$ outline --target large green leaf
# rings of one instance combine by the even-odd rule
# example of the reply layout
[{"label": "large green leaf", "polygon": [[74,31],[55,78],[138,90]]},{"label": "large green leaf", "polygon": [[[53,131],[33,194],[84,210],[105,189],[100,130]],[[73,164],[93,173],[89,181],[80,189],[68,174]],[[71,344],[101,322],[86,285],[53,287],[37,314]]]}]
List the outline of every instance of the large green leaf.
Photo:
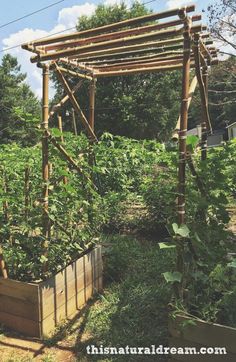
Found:
[{"label": "large green leaf", "polygon": [[165,279],[168,283],[181,282],[182,276],[183,275],[179,272],[166,272],[164,273],[163,274],[163,275]]}]

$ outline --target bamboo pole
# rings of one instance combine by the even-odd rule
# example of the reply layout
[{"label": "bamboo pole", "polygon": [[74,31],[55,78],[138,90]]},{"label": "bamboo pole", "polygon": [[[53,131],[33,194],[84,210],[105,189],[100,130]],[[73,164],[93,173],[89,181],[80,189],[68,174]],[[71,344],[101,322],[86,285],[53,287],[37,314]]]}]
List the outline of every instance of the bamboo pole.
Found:
[{"label": "bamboo pole", "polygon": [[124,38],[122,39],[118,39],[92,44],[66,49],[60,50],[56,52],[38,54],[38,55],[31,57],[31,61],[32,63],[44,61],[49,60],[58,59],[61,57],[66,57],[71,56],[78,55],[89,52],[95,52],[101,50],[105,50],[116,47],[122,47],[131,45],[135,45],[139,43],[143,43],[149,41],[158,40],[162,40],[163,38],[180,36],[182,33],[182,29],[174,29],[176,30],[151,32],[150,34],[139,35],[131,37]]},{"label": "bamboo pole", "polygon": [[206,92],[205,87],[203,81],[201,69],[200,60],[199,40],[199,34],[195,34],[194,39],[194,43],[193,47],[195,62],[195,68],[196,74],[198,81],[200,93],[201,100],[202,112],[204,118],[204,122],[206,123],[207,128],[210,133],[212,132],[211,124],[207,105]]},{"label": "bamboo pole", "polygon": [[[202,108],[201,115],[201,160],[204,161],[207,159],[207,128],[203,110]],[[208,67],[206,66],[204,67],[203,68],[203,82],[205,90],[207,106],[208,106]]]},{"label": "bamboo pole", "polygon": [[[97,51],[96,53],[92,52],[86,53],[82,55],[69,57],[69,61],[71,65],[79,66],[75,60],[82,62],[87,62],[91,60],[100,60],[123,56],[127,56],[128,57],[139,54],[146,54],[155,53],[159,54],[166,51],[173,50],[177,50],[182,51],[183,38],[181,36],[177,41],[173,41],[173,39],[169,39],[165,41],[159,42],[153,42],[143,43],[141,47],[138,43],[138,45],[126,47],[116,48],[112,48],[106,51]],[[208,39],[205,43],[208,45],[214,43]]]},{"label": "bamboo pole", "polygon": [[[169,38],[174,40],[177,36],[182,34],[182,28],[177,29],[152,32],[148,34],[143,34],[134,36],[130,36],[125,38],[106,41],[98,43],[60,50],[56,52],[36,54],[38,55],[31,57],[31,61],[32,63],[50,60],[60,59],[58,58],[62,57],[67,57],[76,55],[77,56],[84,53],[91,52],[103,51],[111,48],[118,47],[123,47],[127,46],[136,45],[140,43],[146,42],[154,40],[160,40],[164,39]],[[200,32],[206,28],[202,25],[198,25],[191,28],[192,32]]]},{"label": "bamboo pole", "polygon": [[196,182],[196,184],[200,193],[202,197],[207,198],[207,194],[203,183],[197,172],[193,162],[192,156],[190,152],[187,152],[186,154],[186,158],[188,166],[192,175],[194,178]]},{"label": "bamboo pole", "polygon": [[[42,245],[43,249],[43,256],[47,258],[48,252],[49,241],[50,233],[50,221],[48,215],[48,205],[49,187],[48,182],[49,184],[49,156],[48,131],[48,122],[49,116],[48,112],[49,106],[49,93],[48,95],[49,89],[49,66],[45,65],[43,68],[43,88],[42,103],[43,101],[42,108],[42,122],[41,127],[43,131],[42,142],[42,174],[43,182],[42,201],[42,205],[43,211],[42,218],[43,232],[44,240]],[[47,272],[48,267],[48,263],[47,261],[43,263],[43,271]]]},{"label": "bamboo pole", "polygon": [[[9,209],[9,205],[7,200],[3,200],[3,210],[5,222],[8,223],[10,218]],[[8,191],[8,184],[6,175],[4,169],[2,173],[3,179],[2,178],[3,182],[3,190],[6,195],[7,195]]]},{"label": "bamboo pole", "polygon": [[188,117],[189,86],[190,64],[190,56],[191,52],[190,45],[191,47],[190,26],[189,21],[186,21],[184,36],[184,43],[183,48],[184,52],[183,63],[182,88],[182,92],[181,115],[180,119],[179,142],[179,170],[178,174],[179,184],[178,207],[178,221],[179,225],[185,224],[185,178],[186,156],[186,137]]},{"label": "bamboo pole", "polygon": [[76,136],[78,135],[77,130],[76,121],[74,108],[72,108],[72,122],[74,133]]},{"label": "bamboo pole", "polygon": [[183,55],[182,49],[180,50],[172,50],[164,52],[156,53],[145,55],[133,57],[125,57],[121,58],[105,59],[101,60],[85,61],[85,65],[86,64],[93,67],[97,67],[97,66],[101,67],[105,67],[110,64],[113,65],[124,64],[128,63],[132,61],[140,61],[149,60],[155,58],[159,58],[161,59],[170,56],[175,56]]},{"label": "bamboo pole", "polygon": [[[77,71],[76,72],[74,71],[69,70],[71,69],[66,69],[62,67],[58,67],[59,70],[63,73],[68,74],[72,76],[85,79],[92,80],[92,77],[85,74],[81,74],[81,73]],[[91,71],[89,70],[91,69],[87,68],[88,71]],[[79,63],[78,66],[79,68]]]},{"label": "bamboo pole", "polygon": [[47,137],[50,142],[57,148],[67,161],[80,175],[88,181],[90,181],[88,177],[84,174],[82,170],[68,153],[62,145],[57,142],[55,138],[51,135],[49,131],[47,131]]},{"label": "bamboo pole", "polygon": [[[94,67],[94,71],[98,71],[103,70],[108,72],[110,71],[132,69],[144,68],[152,66],[168,66],[178,64],[182,61],[183,57],[183,55],[178,56],[170,57],[166,59],[155,58],[148,61],[146,59],[144,63],[143,61],[137,62],[133,61],[125,64],[111,65],[102,68],[98,67]],[[193,59],[193,56],[190,57]]]},{"label": "bamboo pole", "polygon": [[[94,43],[99,43],[97,42],[112,40],[133,35],[138,35],[161,29],[169,28],[169,29],[175,26],[182,25],[184,20],[178,19],[162,23],[157,23],[145,26],[133,28],[126,30],[118,31],[110,33],[97,35],[92,37],[83,38],[65,42],[65,41],[55,44],[49,45],[41,49],[42,51],[47,52],[60,49],[60,50],[71,47],[75,47],[87,44]],[[195,15],[191,18],[193,22],[201,20],[201,15]]]},{"label": "bamboo pole", "polygon": [[62,36],[49,37],[45,39],[41,39],[21,45],[23,49],[27,49],[31,47],[37,47],[35,46],[45,45],[49,44],[53,42],[65,41],[75,39],[82,36],[88,36],[105,32],[112,30],[120,29],[135,25],[162,19],[178,15],[181,9],[187,12],[193,12],[195,9],[195,5],[186,6],[181,8],[177,8],[162,12],[158,13],[151,14],[130,19],[115,23],[110,24],[103,26],[82,31],[71,34],[61,35]]},{"label": "bamboo pole", "polygon": [[[197,85],[197,78],[195,75],[194,78],[193,78],[189,88],[188,102],[187,105],[188,109],[189,109],[192,99],[194,93]],[[180,128],[180,124],[181,116],[180,114],[177,121],[176,127],[173,133],[172,138],[173,141],[177,141],[178,140],[178,136]]]},{"label": "bamboo pole", "polygon": [[[163,45],[158,42],[152,42],[143,44],[143,46],[138,45],[127,48],[129,49],[119,48],[113,48],[108,51],[100,51],[95,54],[92,52],[81,55],[76,58],[79,62],[88,62],[94,60],[106,60],[111,58],[114,59],[117,57],[124,56],[128,57],[137,55],[142,54],[160,54],[165,51],[173,50],[177,50],[182,51],[182,45],[183,39],[179,37],[179,41],[176,43],[172,41],[170,45],[166,44]],[[71,63],[74,60],[70,59],[74,57],[69,57]]]},{"label": "bamboo pole", "polygon": [[94,119],[95,103],[95,99],[96,83],[96,79],[94,79],[91,83],[90,81],[89,94],[89,122],[90,126],[94,132]]},{"label": "bamboo pole", "polygon": [[[191,25],[190,21],[186,16],[185,20],[184,41],[183,46],[184,58],[183,56],[182,79],[182,91],[181,114],[180,122],[179,139],[179,152],[178,175],[178,203],[177,207],[178,223],[180,226],[185,224],[185,186],[186,178],[185,174],[186,168],[186,137],[188,117],[188,108],[189,88],[190,68],[191,40],[191,36],[190,31]],[[182,275],[181,279],[181,283],[175,285],[175,290],[178,298],[183,299],[184,270],[184,258],[183,254],[184,252],[184,248],[183,241],[180,239],[177,245],[177,264],[176,262],[177,271]]]},{"label": "bamboo pole", "polygon": [[62,84],[75,110],[78,114],[80,117],[82,122],[88,133],[89,137],[93,140],[97,141],[96,135],[94,133],[88,122],[79,105],[67,82],[61,72],[58,66],[56,64],[56,69],[58,77],[58,78]]},{"label": "bamboo pole", "polygon": [[[58,113],[57,117],[58,121],[58,128],[61,133],[61,135],[59,139],[61,143],[64,143],[63,130],[62,122],[62,118],[61,114]],[[68,180],[66,176],[62,176],[63,183],[66,185],[68,182]]]},{"label": "bamboo pole", "polygon": [[25,219],[27,222],[29,214],[30,196],[30,167],[28,166],[25,167],[24,176],[24,185],[25,203]]},{"label": "bamboo pole", "polygon": [[[113,71],[108,72],[104,71],[105,72],[100,72],[94,71],[94,76],[97,78],[105,77],[120,76],[122,75],[123,76],[134,74],[144,73],[157,72],[161,72],[177,70],[182,69],[183,65],[183,62],[179,62],[181,63],[175,65],[161,66],[155,66],[142,68],[125,70],[117,70],[113,72]],[[191,62],[191,68],[194,68],[194,62]]]},{"label": "bamboo pole", "polygon": [[[63,97],[61,101],[52,107],[52,109],[49,114],[49,119],[51,119],[54,115],[54,114],[60,110],[69,99],[69,96],[67,95]],[[83,80],[81,80],[75,85],[76,86],[71,89],[73,90],[71,90],[73,94],[82,86],[83,82]]]},{"label": "bamboo pole", "polygon": [[8,274],[5,262],[4,260],[2,247],[0,245],[0,268],[3,278],[6,279],[8,278]]}]

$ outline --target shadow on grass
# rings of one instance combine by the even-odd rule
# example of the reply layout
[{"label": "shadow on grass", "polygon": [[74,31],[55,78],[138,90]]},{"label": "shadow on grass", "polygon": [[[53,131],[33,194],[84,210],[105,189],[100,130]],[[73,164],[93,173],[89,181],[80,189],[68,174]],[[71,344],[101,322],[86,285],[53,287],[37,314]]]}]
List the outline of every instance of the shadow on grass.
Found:
[{"label": "shadow on grass", "polygon": [[92,355],[87,353],[87,346],[120,347],[147,347],[163,345],[167,345],[167,322],[168,312],[167,307],[171,294],[170,287],[165,283],[162,273],[171,270],[171,265],[174,259],[171,250],[160,251],[157,243],[144,240],[140,240],[130,237],[117,235],[110,237],[107,241],[109,246],[105,258],[105,286],[104,293],[86,305],[77,316],[59,328],[52,338],[44,341],[40,347],[35,350],[34,357],[42,356],[46,347],[53,347],[57,349],[71,352],[72,360],[81,362],[100,361],[130,362],[143,361],[166,361],[168,356],[160,355]]}]

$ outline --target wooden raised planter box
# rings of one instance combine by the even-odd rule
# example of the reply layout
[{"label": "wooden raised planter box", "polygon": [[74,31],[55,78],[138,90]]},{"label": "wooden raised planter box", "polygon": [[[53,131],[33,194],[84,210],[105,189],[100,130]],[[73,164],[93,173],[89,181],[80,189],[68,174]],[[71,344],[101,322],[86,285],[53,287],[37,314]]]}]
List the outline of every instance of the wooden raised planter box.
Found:
[{"label": "wooden raised planter box", "polygon": [[32,337],[44,338],[50,336],[53,332],[56,326],[65,319],[69,319],[74,317],[85,303],[96,293],[102,291],[102,284],[103,280],[102,271],[102,259],[101,246],[97,246],[89,251],[58,273],[45,281],[37,283],[30,283],[0,278],[0,323],[17,331]]},{"label": "wooden raised planter box", "polygon": [[177,316],[174,320],[170,317],[169,322],[169,332],[170,336],[169,341],[169,347],[196,347],[197,351],[202,347],[225,347],[227,354],[173,354],[169,360],[170,362],[179,361],[191,362],[198,361],[205,362],[209,361],[214,362],[236,362],[236,329],[222,325],[206,322],[202,320],[194,320],[194,325],[183,325],[183,323],[191,319],[185,316]]}]

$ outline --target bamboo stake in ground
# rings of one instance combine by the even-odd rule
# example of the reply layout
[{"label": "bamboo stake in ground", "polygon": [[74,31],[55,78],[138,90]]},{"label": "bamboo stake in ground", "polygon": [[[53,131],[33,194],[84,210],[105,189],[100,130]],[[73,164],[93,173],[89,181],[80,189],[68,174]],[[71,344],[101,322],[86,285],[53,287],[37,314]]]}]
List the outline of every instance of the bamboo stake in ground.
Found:
[{"label": "bamboo stake in ground", "polygon": [[[63,143],[64,143],[63,130],[62,122],[62,118],[61,114],[58,113],[57,115],[58,123],[58,128],[61,133],[60,137],[59,138],[60,142]],[[68,183],[68,180],[66,176],[62,176],[63,183],[66,184]]]},{"label": "bamboo stake in ground", "polygon": [[77,137],[77,134],[78,136],[77,129],[76,121],[74,108],[72,108],[72,121],[74,133]]},{"label": "bamboo stake in ground", "polygon": [[[203,109],[202,108],[201,117],[201,160],[203,161],[207,159],[207,128],[205,120],[204,113]],[[206,65],[203,69],[203,82],[205,89],[206,99],[207,105],[208,107],[208,69]]]},{"label": "bamboo stake in ground", "polygon": [[[8,222],[10,218],[9,211],[9,205],[7,200],[4,200],[3,203],[3,208],[4,218],[6,223]],[[6,175],[4,169],[2,174],[3,176],[3,190],[7,196],[7,194],[8,190],[7,179]]]},{"label": "bamboo stake in ground", "polygon": [[[42,122],[41,127],[43,131],[42,142],[42,176],[43,180],[42,203],[43,211],[42,218],[43,234],[44,238],[43,245],[42,244],[43,250],[43,256],[47,258],[48,252],[48,248],[50,233],[50,220],[48,216],[48,207],[49,185],[48,186],[49,178],[49,153],[48,132],[47,134],[48,128],[48,121],[49,115],[48,111],[49,107],[49,94],[48,96],[49,88],[49,66],[44,64],[43,71],[43,84],[42,107]],[[48,263],[44,261],[43,267],[43,271],[47,272],[48,267]]]},{"label": "bamboo stake in ground", "polygon": [[24,178],[24,184],[25,202],[25,219],[27,222],[29,214],[30,196],[30,167],[28,166],[25,167]]},{"label": "bamboo stake in ground", "polygon": [[2,247],[0,245],[0,268],[3,278],[6,279],[8,278],[8,274],[7,271],[6,266],[3,255]]}]

